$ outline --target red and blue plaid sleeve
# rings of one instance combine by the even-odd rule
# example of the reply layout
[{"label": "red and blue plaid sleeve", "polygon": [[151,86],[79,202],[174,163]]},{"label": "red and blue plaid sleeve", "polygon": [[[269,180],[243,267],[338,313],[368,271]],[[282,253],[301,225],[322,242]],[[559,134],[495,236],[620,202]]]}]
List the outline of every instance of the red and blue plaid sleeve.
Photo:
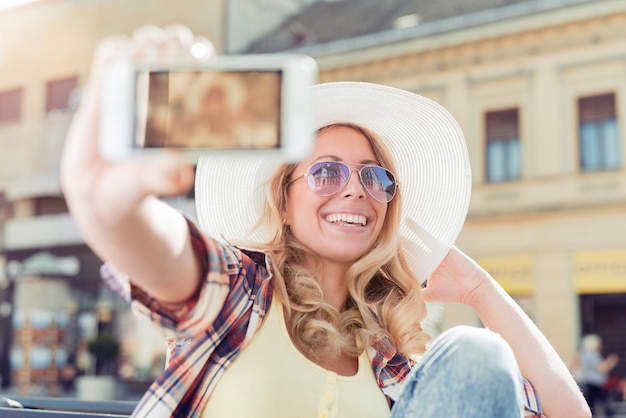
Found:
[{"label": "red and blue plaid sleeve", "polygon": [[532,383],[528,380],[524,378],[523,381],[523,390],[525,413],[524,417],[535,417],[539,418],[544,417],[541,405],[537,394]]}]

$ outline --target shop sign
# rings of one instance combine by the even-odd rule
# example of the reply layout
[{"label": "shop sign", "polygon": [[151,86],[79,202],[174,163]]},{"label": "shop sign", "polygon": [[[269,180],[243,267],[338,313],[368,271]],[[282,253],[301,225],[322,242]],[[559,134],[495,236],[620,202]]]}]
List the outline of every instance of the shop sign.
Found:
[{"label": "shop sign", "polygon": [[497,256],[480,258],[476,261],[493,276],[510,295],[527,295],[532,294],[534,277],[533,266],[533,257],[530,255],[512,255],[510,256]]},{"label": "shop sign", "polygon": [[575,284],[577,292],[589,294],[598,293],[617,293],[626,292],[626,250],[616,250],[612,251],[598,251],[580,252],[574,254],[574,270]]}]

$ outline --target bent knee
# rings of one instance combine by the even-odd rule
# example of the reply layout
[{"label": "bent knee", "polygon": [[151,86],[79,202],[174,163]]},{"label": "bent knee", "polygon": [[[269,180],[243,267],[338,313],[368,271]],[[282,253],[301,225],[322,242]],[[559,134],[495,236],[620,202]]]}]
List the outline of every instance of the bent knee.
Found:
[{"label": "bent knee", "polygon": [[458,326],[448,330],[441,334],[440,338],[444,344],[450,344],[456,348],[451,350],[451,354],[462,357],[463,361],[480,362],[485,362],[486,365],[501,366],[511,366],[516,365],[515,357],[509,345],[499,334],[487,329],[468,326]]}]

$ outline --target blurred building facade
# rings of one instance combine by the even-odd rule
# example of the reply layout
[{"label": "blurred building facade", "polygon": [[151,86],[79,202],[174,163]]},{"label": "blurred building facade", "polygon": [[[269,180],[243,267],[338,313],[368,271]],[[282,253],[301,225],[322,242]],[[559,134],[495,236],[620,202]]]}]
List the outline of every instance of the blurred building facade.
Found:
[{"label": "blurred building facade", "polygon": [[[214,41],[219,51],[234,51],[248,45],[246,52],[302,51],[318,59],[321,81],[352,80],[379,82],[416,92],[438,101],[457,118],[467,138],[473,170],[473,194],[469,216],[457,244],[493,274],[538,324],[566,362],[573,358],[581,334],[592,331],[603,335],[606,348],[626,359],[626,303],[626,4],[623,0],[478,1],[462,0],[452,2],[348,0],[339,2],[277,1],[282,19],[275,18],[276,29],[238,31],[237,16],[251,12],[245,1],[188,1],[184,7],[164,0],[107,1],[45,0],[0,13],[0,216],[2,263],[25,267],[0,271],[0,335],[9,321],[31,333],[34,324],[56,332],[58,344],[69,352],[78,348],[84,335],[73,335],[72,330],[108,327],[113,314],[128,353],[147,353],[155,342],[142,327],[134,327],[126,309],[99,286],[99,260],[86,248],[67,211],[58,182],[58,165],[62,144],[97,41],[109,33],[129,33],[140,24],[183,23]],[[478,318],[462,306],[433,307],[439,329],[462,323],[478,324]],[[64,274],[32,265],[44,253],[60,262],[74,256],[80,266],[78,273]],[[192,213],[190,200],[171,202]],[[42,302],[23,295],[34,286]],[[53,281],[55,298],[44,303],[48,288]],[[60,318],[56,323],[41,318],[52,311]],[[22,346],[21,357],[15,355],[14,362],[29,363]],[[250,1],[257,8],[264,2]]]},{"label": "blurred building facade", "polygon": [[[93,367],[86,352],[87,342],[101,332],[116,332],[122,341],[122,356],[120,360],[134,363],[135,368],[124,367],[128,374],[149,374],[165,350],[161,339],[145,327],[137,326],[125,307],[101,285],[99,275],[100,260],[86,247],[67,210],[60,187],[58,170],[63,141],[89,71],[94,48],[99,40],[110,34],[131,33],[136,27],[146,24],[164,25],[183,22],[195,32],[211,39],[218,50],[222,48],[223,5],[221,1],[187,1],[184,7],[165,0],[141,0],[130,2],[122,0],[83,1],[67,0],[40,0],[0,12],[0,233],[0,364],[2,388],[10,384],[22,393],[58,393],[59,372],[69,363],[87,371]],[[192,201],[182,199],[176,202],[183,210],[194,206]],[[63,269],[68,262],[76,264],[76,269]],[[12,368],[12,376],[7,376],[7,368]]]}]

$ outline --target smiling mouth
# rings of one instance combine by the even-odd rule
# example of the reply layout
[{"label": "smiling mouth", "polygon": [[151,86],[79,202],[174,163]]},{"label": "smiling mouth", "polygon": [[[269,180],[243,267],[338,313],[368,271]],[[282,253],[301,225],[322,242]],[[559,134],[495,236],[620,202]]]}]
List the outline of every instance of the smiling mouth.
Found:
[{"label": "smiling mouth", "polygon": [[361,215],[345,214],[331,214],[327,215],[325,219],[329,222],[335,224],[341,223],[342,224],[348,224],[355,225],[366,226],[367,222],[367,218]]}]

